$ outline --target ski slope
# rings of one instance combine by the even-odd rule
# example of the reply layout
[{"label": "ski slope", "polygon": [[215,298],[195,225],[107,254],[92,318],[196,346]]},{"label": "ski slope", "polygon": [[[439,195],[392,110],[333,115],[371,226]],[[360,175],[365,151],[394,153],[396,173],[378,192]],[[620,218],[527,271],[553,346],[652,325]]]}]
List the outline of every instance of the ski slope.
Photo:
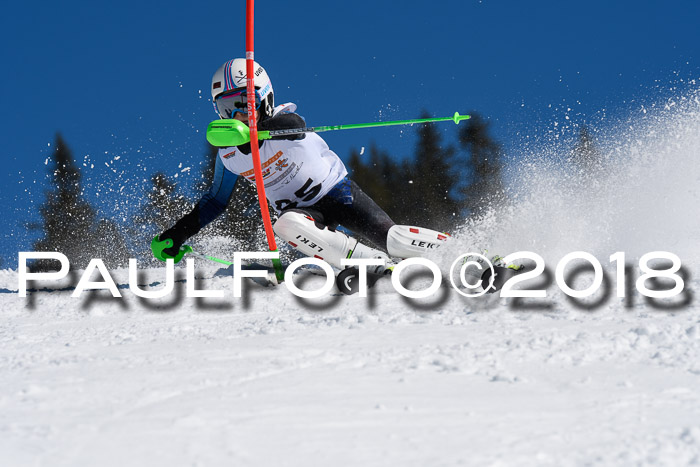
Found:
[{"label": "ski slope", "polygon": [[[246,297],[232,298],[230,278],[214,277],[215,268],[201,263],[198,288],[225,290],[225,299],[186,298],[182,283],[165,299],[145,300],[122,288],[122,299],[98,291],[73,299],[69,290],[18,297],[16,270],[0,272],[0,465],[151,465],[416,465],[700,465],[700,281],[700,221],[697,208],[700,196],[700,103],[695,95],[662,105],[601,137],[605,157],[604,176],[576,178],[565,164],[566,150],[555,147],[535,149],[511,170],[510,184],[519,188],[512,206],[485,213],[458,232],[453,243],[432,259],[445,269],[458,254],[487,244],[492,252],[534,251],[542,256],[551,271],[562,256],[573,251],[588,251],[602,263],[611,284],[592,297],[574,303],[554,283],[547,288],[547,298],[518,301],[493,295],[466,299],[448,286],[429,299],[404,300],[387,281],[380,281],[368,297],[331,295],[314,301],[298,299],[285,288],[247,287]],[[645,252],[670,251],[682,258],[686,292],[673,299],[647,300],[632,288],[624,299],[616,296],[610,255],[622,250],[636,275],[636,262]],[[146,269],[144,281],[163,280],[162,271]],[[117,283],[127,283],[127,270],[111,271]],[[584,289],[591,277],[583,273],[574,284]],[[321,277],[304,282],[306,289],[321,285]],[[426,286],[419,278],[412,287]]]}]

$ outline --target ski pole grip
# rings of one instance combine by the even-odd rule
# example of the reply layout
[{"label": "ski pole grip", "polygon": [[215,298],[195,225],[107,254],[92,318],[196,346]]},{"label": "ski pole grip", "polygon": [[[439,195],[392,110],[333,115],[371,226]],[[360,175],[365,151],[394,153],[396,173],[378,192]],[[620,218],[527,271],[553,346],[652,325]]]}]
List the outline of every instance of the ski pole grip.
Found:
[{"label": "ski pole grip", "polygon": [[460,116],[458,112],[455,112],[454,116],[452,118],[456,125],[457,123],[458,125],[461,120],[466,120],[471,118],[471,116],[469,115]]}]

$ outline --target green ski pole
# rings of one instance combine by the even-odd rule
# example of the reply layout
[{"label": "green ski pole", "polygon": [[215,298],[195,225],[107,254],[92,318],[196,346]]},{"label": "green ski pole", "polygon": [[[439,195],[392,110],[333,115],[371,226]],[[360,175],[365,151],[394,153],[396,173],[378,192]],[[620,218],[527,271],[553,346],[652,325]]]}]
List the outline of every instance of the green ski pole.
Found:
[{"label": "green ski pole", "polygon": [[[268,276],[265,283],[258,282],[261,278],[251,278],[256,282],[264,286],[281,284],[284,280],[284,270],[281,261],[278,259],[273,259],[273,266],[272,270],[262,265],[256,264],[254,265],[248,264],[247,268],[244,264],[244,269],[260,269],[260,267],[265,268],[268,272]],[[234,264],[233,262],[221,259],[194,251],[193,252],[190,247],[189,255],[221,264],[230,266]],[[272,276],[276,281],[271,279]]]},{"label": "green ski pole", "polygon": [[222,264],[228,266],[233,265],[233,262],[221,259],[194,251],[189,251],[189,255],[193,256]]},{"label": "green ski pole", "polygon": [[[460,115],[456,112],[452,117],[431,118],[352,124],[300,128],[294,129],[259,131],[258,136],[259,141],[273,138],[271,137],[316,132],[314,133],[337,130],[381,127],[397,125],[406,125],[447,121],[453,121],[458,125],[460,121],[470,119],[470,115]],[[249,128],[242,122],[234,119],[220,119],[209,123],[207,130],[207,139],[212,146],[223,147],[238,146],[250,142]]]},{"label": "green ski pole", "polygon": [[[195,251],[188,245],[182,245],[177,255],[173,257],[164,253],[163,250],[172,247],[173,243],[171,239],[160,240],[157,235],[152,239],[151,248],[155,257],[161,261],[165,262],[168,259],[173,259],[176,264],[181,261],[185,255],[188,255],[211,261],[225,265],[230,266],[234,264],[233,262],[227,260],[221,259]],[[280,284],[284,279],[284,269],[280,260],[278,258],[272,259],[275,276]],[[281,270],[281,274],[277,273]]]}]

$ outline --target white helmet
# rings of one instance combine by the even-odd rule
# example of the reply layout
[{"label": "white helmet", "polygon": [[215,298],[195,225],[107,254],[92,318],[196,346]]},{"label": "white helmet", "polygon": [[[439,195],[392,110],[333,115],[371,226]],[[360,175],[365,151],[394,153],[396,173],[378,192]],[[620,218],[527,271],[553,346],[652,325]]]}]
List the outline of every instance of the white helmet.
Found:
[{"label": "white helmet", "polygon": [[[232,118],[233,113],[240,112],[247,113],[245,106],[245,93],[247,84],[246,59],[238,58],[229,61],[222,65],[214,74],[211,87],[212,101],[216,112],[223,118]],[[256,107],[261,115],[261,120],[272,117],[274,108],[274,97],[271,82],[265,70],[258,63],[254,61],[255,75],[254,81],[256,90]]]}]

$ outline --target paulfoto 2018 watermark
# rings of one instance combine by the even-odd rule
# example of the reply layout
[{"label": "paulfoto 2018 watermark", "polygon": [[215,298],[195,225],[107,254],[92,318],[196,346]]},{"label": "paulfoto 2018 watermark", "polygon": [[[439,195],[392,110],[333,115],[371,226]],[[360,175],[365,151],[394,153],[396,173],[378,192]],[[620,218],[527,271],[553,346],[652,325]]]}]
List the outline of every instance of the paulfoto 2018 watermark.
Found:
[{"label": "paulfoto 2018 watermark", "polygon": [[[655,299],[674,298],[685,291],[681,259],[675,254],[664,251],[655,251],[643,255],[639,260],[634,289],[642,296]],[[562,292],[572,298],[579,299],[596,295],[604,284],[611,284],[600,261],[590,253],[577,250],[562,257],[555,267],[554,282]],[[435,262],[425,258],[408,258],[394,266],[390,279],[393,289],[402,296],[411,299],[423,299],[433,296],[444,283],[443,272]],[[283,283],[293,295],[306,299],[320,298],[333,292],[335,285],[335,271],[327,262],[316,258],[303,258],[290,263],[285,270]],[[463,253],[453,261],[449,270],[449,284],[462,296],[472,298],[484,295],[492,286],[496,275],[493,263],[481,253]],[[18,291],[20,297],[27,297],[28,284],[38,281],[56,281],[66,278],[71,268],[67,256],[57,252],[20,252],[18,264]],[[545,260],[534,252],[520,251],[502,258],[503,265],[527,262],[531,265],[509,278],[499,289],[501,298],[544,298],[548,296],[547,285],[540,283],[531,288],[523,288],[524,283],[547,275]],[[232,290],[234,299],[241,297],[245,278],[261,278],[277,284],[276,276],[268,270],[244,268],[244,261],[280,258],[277,252],[236,252],[232,267]],[[79,298],[85,290],[108,290],[113,297],[122,297],[119,288],[101,259],[92,259],[82,273],[71,295]],[[163,298],[172,293],[175,284],[173,259],[165,262],[165,280],[161,287],[146,291],[137,283],[138,264],[136,259],[130,259],[128,289],[136,296],[150,299]],[[623,298],[630,293],[629,276],[634,268],[627,264],[625,252],[617,252],[609,256],[609,265],[614,267],[616,297]],[[368,289],[368,268],[383,265],[382,259],[344,259],[341,265],[356,267],[358,272],[359,297],[366,297]],[[298,269],[311,265],[325,276],[324,285],[313,290],[301,290],[294,282],[294,274]],[[201,290],[195,288],[195,263],[189,257],[186,261],[186,296],[198,298],[225,298],[225,290]],[[430,273],[429,286],[416,290],[407,289],[402,280],[408,267]],[[576,265],[576,272],[581,266],[594,272],[588,286],[583,289],[574,289],[571,284],[572,265]],[[27,264],[32,260],[57,260],[61,266],[58,271],[44,272],[30,272]],[[96,271],[103,280],[91,281]],[[480,275],[488,269],[492,273],[484,275]],[[659,268],[659,261],[666,267]]]}]

